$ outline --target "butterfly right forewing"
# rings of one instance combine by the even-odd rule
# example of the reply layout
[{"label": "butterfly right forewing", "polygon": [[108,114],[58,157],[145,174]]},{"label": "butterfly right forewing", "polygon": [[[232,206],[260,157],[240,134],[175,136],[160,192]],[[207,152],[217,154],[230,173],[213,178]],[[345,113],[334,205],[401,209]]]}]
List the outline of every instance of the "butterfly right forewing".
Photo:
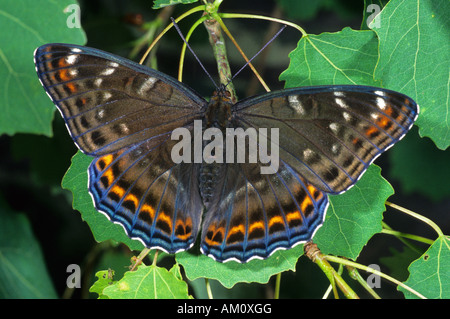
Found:
[{"label": "butterfly right forewing", "polygon": [[279,152],[280,158],[308,181],[323,191],[329,193],[340,193],[353,186],[375,158],[402,138],[411,127],[418,115],[418,106],[412,99],[400,93],[378,88],[363,86],[344,86],[308,87],[296,88],[283,90],[240,101],[235,105],[233,115],[236,122],[242,127],[265,128],[279,128]]}]

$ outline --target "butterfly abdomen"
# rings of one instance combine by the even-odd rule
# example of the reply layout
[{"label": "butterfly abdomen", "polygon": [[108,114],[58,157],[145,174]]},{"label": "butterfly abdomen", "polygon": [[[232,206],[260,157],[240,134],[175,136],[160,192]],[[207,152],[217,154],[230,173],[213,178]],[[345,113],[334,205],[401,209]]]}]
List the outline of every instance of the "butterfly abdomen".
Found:
[{"label": "butterfly abdomen", "polygon": [[215,163],[208,164],[202,162],[201,167],[199,174],[199,187],[202,200],[205,206],[208,207],[211,201],[215,191],[218,180],[223,174],[222,169],[223,171],[223,166]]}]

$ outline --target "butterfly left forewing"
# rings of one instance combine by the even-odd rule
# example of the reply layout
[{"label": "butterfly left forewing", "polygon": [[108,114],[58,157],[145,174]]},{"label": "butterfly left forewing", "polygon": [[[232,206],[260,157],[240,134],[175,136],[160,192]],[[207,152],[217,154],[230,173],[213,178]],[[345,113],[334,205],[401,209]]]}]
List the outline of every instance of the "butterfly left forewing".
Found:
[{"label": "butterfly left forewing", "polygon": [[173,129],[189,125],[203,114],[206,103],[204,99],[185,85],[162,73],[100,50],[68,44],[48,44],[38,48],[35,53],[36,69],[41,82],[50,97],[60,111],[75,143],[85,153],[92,155],[101,155],[111,153],[144,140],[150,143],[156,137],[169,134]]},{"label": "butterfly left forewing", "polygon": [[288,89],[270,93],[240,101],[234,107],[233,118],[243,126],[257,128],[279,128],[279,150],[280,158],[308,181],[323,191],[330,193],[341,193],[356,183],[356,182],[375,158],[402,138],[411,127],[418,115],[418,106],[412,99],[400,93],[378,88],[363,86],[328,86],[324,87],[308,87]]}]

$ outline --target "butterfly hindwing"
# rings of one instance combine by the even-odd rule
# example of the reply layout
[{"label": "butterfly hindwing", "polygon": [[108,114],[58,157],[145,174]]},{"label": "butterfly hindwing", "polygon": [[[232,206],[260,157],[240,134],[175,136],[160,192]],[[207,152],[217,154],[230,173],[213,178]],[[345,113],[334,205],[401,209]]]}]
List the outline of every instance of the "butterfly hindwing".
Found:
[{"label": "butterfly hindwing", "polygon": [[[232,260],[246,262],[254,258],[265,259],[278,249],[290,249],[296,245],[310,240],[323,221],[328,204],[327,195],[306,181],[289,166],[281,160],[274,171],[268,173],[262,169],[275,163],[262,163],[261,159],[251,160],[251,154],[247,153],[247,159],[240,163],[227,163],[220,166],[220,170],[215,169],[215,164],[205,170],[220,172],[215,180],[215,186],[206,207],[206,212],[202,226],[201,249],[204,254],[208,255],[221,262]],[[269,145],[262,143],[257,136],[250,134],[238,143],[239,137],[235,136],[233,144],[233,155],[243,151],[248,152],[251,144],[258,141],[259,148],[258,153],[268,154]],[[242,128],[237,121],[233,121],[232,125],[236,128]],[[231,151],[228,148],[225,144],[225,152]]]},{"label": "butterfly hindwing", "polygon": [[170,133],[173,129],[187,125],[195,119],[201,117],[206,107],[206,101],[187,86],[164,74],[120,57],[96,49],[66,44],[48,44],[38,48],[35,53],[35,62],[38,75],[46,91],[60,111],[75,143],[85,153],[93,156],[108,154],[143,140],[150,141],[156,137]]},{"label": "butterfly hindwing", "polygon": [[170,154],[174,142],[166,139],[160,139],[160,144],[150,147],[144,142],[112,154],[108,154],[95,159],[89,169],[89,188],[97,209],[102,212],[111,220],[122,225],[126,231],[129,237],[140,240],[149,248],[158,248],[167,252],[172,253],[190,248],[195,241],[199,228],[203,206],[198,192],[197,177],[197,169],[195,164],[175,164],[171,161]]},{"label": "butterfly hindwing", "polygon": [[232,260],[246,262],[254,258],[265,259],[278,249],[290,249],[296,245],[310,240],[323,221],[328,204],[327,195],[308,183],[288,166],[281,164],[277,174],[260,174],[260,164],[227,164],[225,178],[217,184],[215,196],[216,200],[208,209],[202,227],[201,249],[204,254],[208,255],[221,262]]},{"label": "butterfly hindwing", "polygon": [[374,87],[342,85],[342,86],[305,87],[282,90],[239,101],[234,107],[234,117],[243,127],[264,128],[279,128],[279,157],[304,178],[323,191],[334,194],[343,192],[354,184],[377,156],[401,139],[411,127],[418,115],[418,106],[411,98],[399,93]]}]

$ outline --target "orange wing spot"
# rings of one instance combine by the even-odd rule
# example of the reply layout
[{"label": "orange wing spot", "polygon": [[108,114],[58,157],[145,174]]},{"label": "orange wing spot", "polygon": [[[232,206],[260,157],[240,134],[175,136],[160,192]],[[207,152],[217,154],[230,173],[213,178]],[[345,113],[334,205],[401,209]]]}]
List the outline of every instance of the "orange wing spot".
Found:
[{"label": "orange wing spot", "polygon": [[71,78],[69,74],[67,69],[63,69],[58,71],[59,76],[62,81],[69,81]]},{"label": "orange wing spot", "polygon": [[175,229],[177,230],[181,227],[184,230],[182,234],[176,233],[176,236],[182,240],[184,240],[188,239],[191,234],[192,226],[192,222],[191,218],[187,218],[186,221],[181,220],[177,220],[175,225]]},{"label": "orange wing spot", "polygon": [[106,167],[112,163],[113,159],[113,155],[111,154],[107,155],[106,155],[100,158],[99,159],[97,162],[97,167],[100,171],[101,170],[103,169],[99,166],[101,161],[102,163],[103,161],[104,167]]},{"label": "orange wing spot", "polygon": [[144,204],[141,208],[141,213],[143,212],[148,214],[151,218],[152,221],[154,218],[155,213],[155,209],[151,206],[147,204]]},{"label": "orange wing spot", "polygon": [[216,229],[215,223],[208,228],[207,233],[205,237],[205,241],[208,245],[213,246],[214,244],[214,246],[222,244],[224,236],[225,231],[223,227],[219,227]]},{"label": "orange wing spot", "polygon": [[276,216],[272,217],[269,221],[268,226],[269,224],[269,228],[276,224],[280,224],[284,225],[284,222],[282,217],[280,216]]},{"label": "orange wing spot", "polygon": [[374,126],[372,126],[366,130],[366,135],[370,137],[374,134],[375,134],[380,131]]},{"label": "orange wing spot", "polygon": [[121,198],[124,195],[125,191],[122,187],[115,185],[116,186],[112,187],[111,192],[115,193],[115,194]]},{"label": "orange wing spot", "polygon": [[390,119],[388,117],[384,116],[380,116],[377,120],[377,124],[382,127],[387,127],[390,121]]},{"label": "orange wing spot", "polygon": [[58,61],[58,66],[60,67],[64,67],[68,66],[67,62],[66,62],[65,58],[60,58]]},{"label": "orange wing spot", "polygon": [[164,222],[169,227],[170,231],[169,233],[173,232],[172,231],[172,218],[168,215],[162,211],[158,214],[157,221],[157,222],[160,221]]},{"label": "orange wing spot", "polygon": [[389,106],[387,108],[386,107],[384,112],[389,116],[391,116],[393,113],[393,108]]},{"label": "orange wing spot", "polygon": [[69,90],[72,94],[73,93],[77,91],[77,90],[76,86],[72,83],[67,83],[66,86]]},{"label": "orange wing spot", "polygon": [[264,223],[261,221],[256,222],[252,223],[249,227],[249,233],[253,232],[256,229],[260,229],[265,230]]},{"label": "orange wing spot", "polygon": [[360,141],[360,139],[358,138],[353,138],[352,143],[353,144],[355,145],[359,143]]},{"label": "orange wing spot", "polygon": [[242,225],[238,225],[233,227],[229,230],[228,237],[236,233],[240,233],[245,234],[245,226],[241,224]]},{"label": "orange wing spot", "polygon": [[301,214],[297,211],[289,213],[286,215],[286,219],[288,222],[289,223],[294,220],[302,220]]},{"label": "orange wing spot", "polygon": [[103,176],[105,176],[108,180],[108,185],[111,185],[113,183],[114,179],[114,175],[112,169],[108,169],[108,170],[104,172]]},{"label": "orange wing spot", "polygon": [[309,192],[314,198],[316,201],[321,198],[322,198],[323,195],[322,192],[318,191],[319,190],[312,185],[310,183],[307,187],[307,188]]},{"label": "orange wing spot", "polygon": [[186,234],[186,233],[184,234],[177,234],[177,237],[182,240],[185,240],[189,238],[190,234],[191,233]]},{"label": "orange wing spot", "polygon": [[138,207],[138,204],[139,202],[137,198],[134,194],[129,193],[125,198],[124,201],[131,201],[133,202],[135,207]]},{"label": "orange wing spot", "polygon": [[[310,197],[308,196],[307,195],[301,203],[300,205],[301,207],[301,209],[304,213],[309,205],[313,205],[313,203]],[[301,215],[299,218],[301,219]],[[297,211],[296,213],[298,213]]]},{"label": "orange wing spot", "polygon": [[109,154],[111,155],[106,155],[98,159],[98,160],[96,163],[96,164],[98,171],[103,171],[105,168],[106,167],[111,164],[114,158],[113,159],[113,155]]}]

